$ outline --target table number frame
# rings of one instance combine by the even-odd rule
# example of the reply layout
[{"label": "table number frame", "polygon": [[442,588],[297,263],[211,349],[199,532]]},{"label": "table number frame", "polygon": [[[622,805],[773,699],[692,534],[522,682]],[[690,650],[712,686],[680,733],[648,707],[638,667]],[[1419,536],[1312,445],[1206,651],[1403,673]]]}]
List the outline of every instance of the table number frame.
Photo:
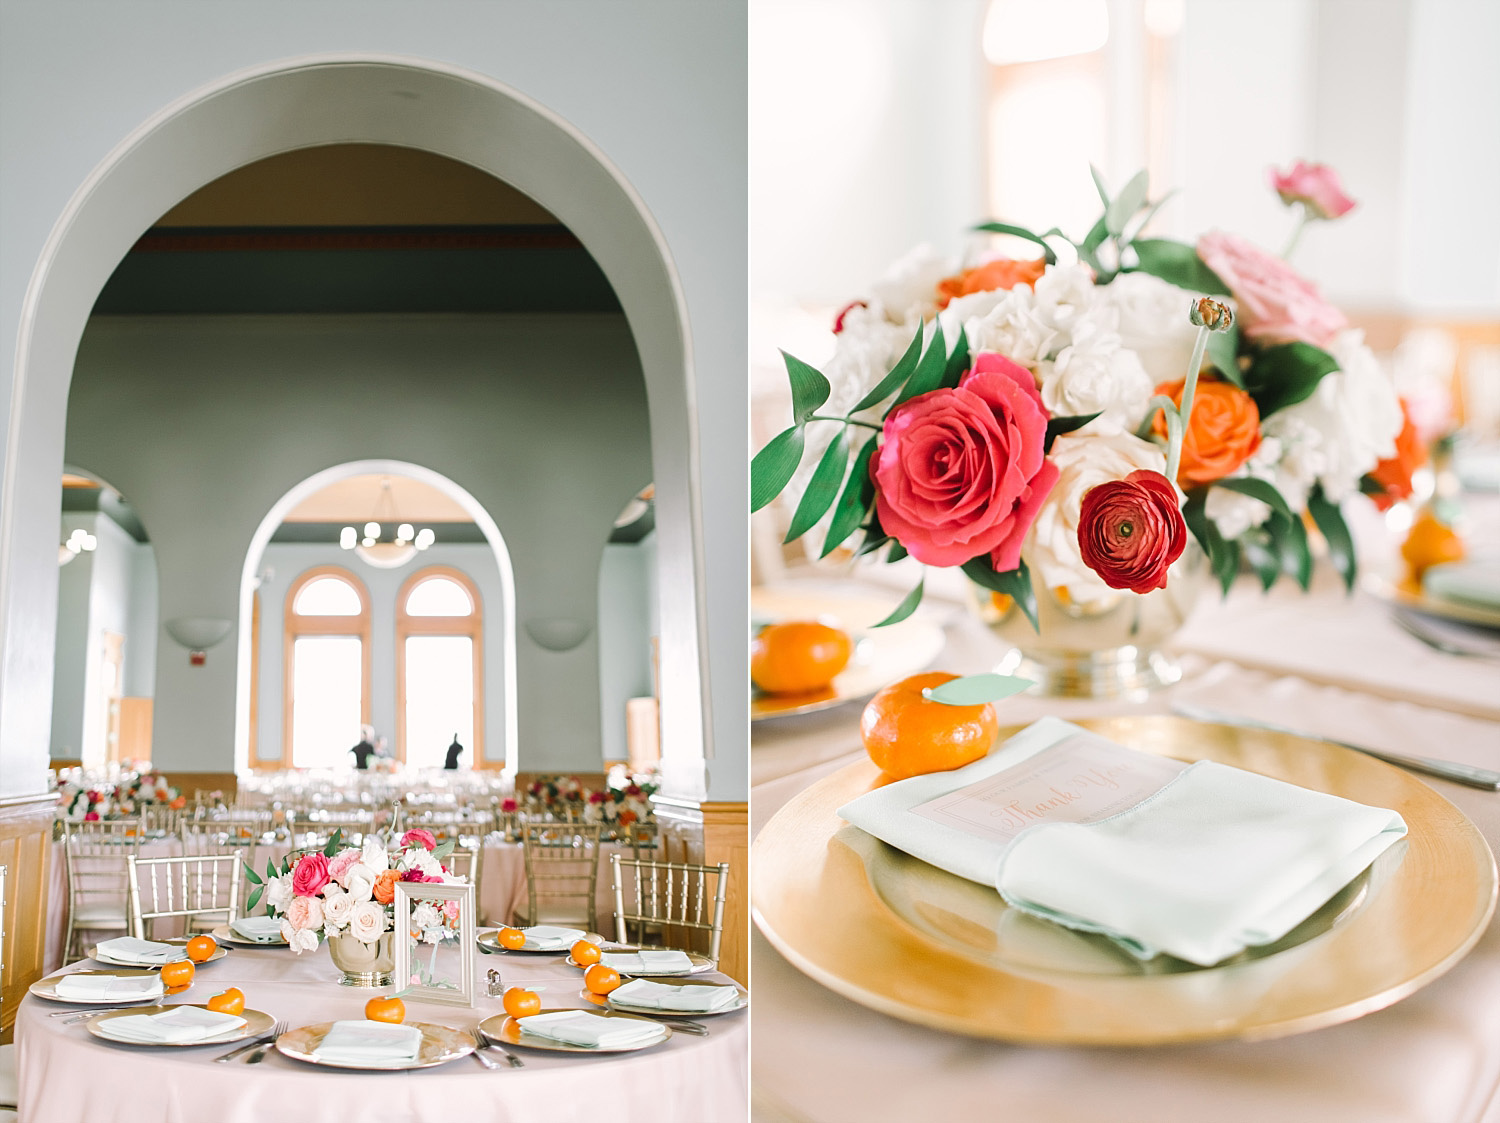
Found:
[{"label": "table number frame", "polygon": [[[397,882],[394,887],[394,975],[402,995],[416,1000],[473,1008],[476,1000],[476,977],[473,951],[476,935],[476,903],[473,884],[453,884]],[[450,900],[458,903],[457,923],[453,931],[456,938],[460,965],[459,978],[453,987],[409,983],[402,985],[403,981],[411,979],[419,950],[428,946],[412,939],[412,912],[421,903],[430,903],[440,908]]]}]

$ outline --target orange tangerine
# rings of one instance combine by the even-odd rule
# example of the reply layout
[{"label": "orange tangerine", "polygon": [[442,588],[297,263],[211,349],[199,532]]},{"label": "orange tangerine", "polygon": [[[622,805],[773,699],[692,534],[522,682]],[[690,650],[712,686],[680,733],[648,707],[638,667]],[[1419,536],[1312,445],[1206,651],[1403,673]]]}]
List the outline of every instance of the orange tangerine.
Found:
[{"label": "orange tangerine", "polygon": [[204,935],[194,937],[187,942],[186,949],[189,959],[195,963],[201,963],[210,959],[217,949],[216,941],[212,937]]},{"label": "orange tangerine", "polygon": [[400,1023],[404,1020],[405,1012],[404,1004],[401,999],[393,996],[378,996],[369,1000],[364,1007],[364,1016],[368,1020],[392,1023]]},{"label": "orange tangerine", "polygon": [[581,967],[587,967],[599,962],[601,957],[601,951],[598,945],[586,940],[579,940],[572,945],[570,951],[573,962]]},{"label": "orange tangerine", "polygon": [[210,1010],[231,1015],[241,1015],[245,1005],[245,998],[243,994],[238,988],[231,987],[208,999],[205,1005]]},{"label": "orange tangerine", "polygon": [[510,950],[518,950],[524,946],[526,939],[525,934],[519,929],[511,927],[500,928],[496,935],[497,941],[501,947]]},{"label": "orange tangerine", "polygon": [[1424,509],[1416,517],[1401,548],[1401,553],[1408,566],[1412,580],[1419,583],[1426,570],[1435,565],[1462,560],[1465,556],[1465,548],[1461,537],[1449,526],[1443,522],[1429,509]]},{"label": "orange tangerine", "polygon": [[869,701],[861,716],[861,736],[871,760],[884,772],[897,779],[928,773],[955,769],[987,755],[998,733],[998,721],[991,705],[954,706],[929,700],[922,695],[923,688],[936,687],[959,676],[944,672],[928,672],[908,677],[881,690]]},{"label": "orange tangerine", "polygon": [[587,968],[584,975],[585,985],[589,991],[599,995],[605,995],[618,988],[621,984],[619,973],[614,969],[602,964],[596,964]]},{"label": "orange tangerine", "polygon": [[542,1007],[538,993],[519,987],[511,987],[505,991],[502,1002],[506,1013],[515,1018],[521,1018],[539,1013]]},{"label": "orange tangerine", "polygon": [[835,627],[812,621],[790,621],[767,626],[752,640],[751,659],[751,678],[763,692],[775,694],[794,694],[810,692],[825,687],[846,667],[853,653],[853,644],[847,633]]},{"label": "orange tangerine", "polygon": [[160,973],[163,985],[167,987],[182,987],[190,985],[194,977],[195,971],[194,964],[189,960],[177,960],[166,963],[162,967]]}]

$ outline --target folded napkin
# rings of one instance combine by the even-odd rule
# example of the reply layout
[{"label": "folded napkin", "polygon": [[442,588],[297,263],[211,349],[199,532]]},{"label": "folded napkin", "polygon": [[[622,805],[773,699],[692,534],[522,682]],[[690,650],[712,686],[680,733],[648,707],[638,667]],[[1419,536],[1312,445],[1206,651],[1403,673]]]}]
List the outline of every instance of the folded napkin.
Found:
[{"label": "folded napkin", "polygon": [[237,935],[244,939],[256,942],[267,943],[285,942],[281,933],[281,918],[265,916],[240,917],[231,923],[230,928]]},{"label": "folded napkin", "polygon": [[526,937],[524,948],[528,950],[566,950],[575,942],[585,937],[588,933],[574,928],[546,925],[539,925],[520,929]]},{"label": "folded napkin", "polygon": [[98,943],[96,950],[102,955],[117,962],[134,965],[155,966],[168,962],[187,958],[185,947],[128,937],[120,937]]},{"label": "folded napkin", "polygon": [[1455,562],[1431,567],[1425,571],[1422,580],[1423,591],[1428,595],[1445,600],[1464,602],[1485,607],[1500,608],[1500,562]]},{"label": "folded napkin", "polygon": [[664,1026],[627,1018],[608,1018],[582,1011],[557,1011],[520,1018],[519,1023],[525,1033],[551,1040],[588,1048],[610,1048],[644,1043],[662,1036]]},{"label": "folded napkin", "polygon": [[931,774],[887,785],[840,809],[843,818],[910,854],[968,879],[996,886],[1010,905],[1072,928],[1105,934],[1142,959],[1163,952],[1206,966],[1253,946],[1274,942],[1302,921],[1406,833],[1400,815],[1212,762],[1186,766],[1124,749],[1050,717],[1030,726],[984,759],[949,773]]},{"label": "folded napkin", "polygon": [[738,989],[729,986],[675,985],[658,983],[643,979],[635,979],[612,992],[610,1001],[629,1006],[670,1011],[707,1013],[734,1005],[738,998]]},{"label": "folded napkin", "polygon": [[181,1044],[208,1040],[220,1037],[246,1025],[244,1017],[215,1012],[188,1005],[181,1005],[156,1015],[133,1015],[117,1018],[101,1023],[101,1029],[111,1036],[141,1044]]},{"label": "folded napkin", "polygon": [[600,960],[603,964],[625,974],[640,975],[665,975],[690,973],[693,966],[691,958],[684,952],[673,950],[642,950],[635,953],[603,953]]},{"label": "folded napkin", "polygon": [[422,1041],[422,1032],[413,1026],[364,1020],[342,1020],[334,1023],[312,1054],[316,1059],[338,1063],[395,1064],[412,1062],[418,1057]]},{"label": "folded napkin", "polygon": [[53,985],[58,998],[97,1002],[142,1000],[163,996],[164,988],[159,975],[121,976],[76,973],[63,976]]}]

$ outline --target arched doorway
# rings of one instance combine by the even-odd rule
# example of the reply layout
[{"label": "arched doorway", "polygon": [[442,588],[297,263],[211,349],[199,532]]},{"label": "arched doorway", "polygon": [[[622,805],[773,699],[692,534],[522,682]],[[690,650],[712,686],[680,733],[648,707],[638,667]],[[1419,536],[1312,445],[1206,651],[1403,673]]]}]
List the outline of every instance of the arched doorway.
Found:
[{"label": "arched doorway", "polygon": [[[22,311],[0,530],[0,662],[5,668],[0,697],[22,700],[38,686],[39,668],[18,654],[52,634],[51,489],[61,462],[68,387],[79,338],[96,297],[116,264],[154,219],[193,191],[234,168],[291,149],[342,142],[398,145],[428,150],[476,166],[528,193],[560,218],[588,249],[615,289],[635,341],[647,387],[660,542],[658,574],[661,587],[678,591],[661,609],[664,770],[665,790],[690,799],[703,795],[708,720],[703,564],[692,369],[684,301],[665,243],[634,191],[585,137],[549,111],[483,75],[408,57],[336,55],[271,64],[226,78],[179,100],[133,131],[88,178],[54,228],[31,279]],[[47,714],[22,702],[0,708],[0,738],[17,743],[45,743]]]}]

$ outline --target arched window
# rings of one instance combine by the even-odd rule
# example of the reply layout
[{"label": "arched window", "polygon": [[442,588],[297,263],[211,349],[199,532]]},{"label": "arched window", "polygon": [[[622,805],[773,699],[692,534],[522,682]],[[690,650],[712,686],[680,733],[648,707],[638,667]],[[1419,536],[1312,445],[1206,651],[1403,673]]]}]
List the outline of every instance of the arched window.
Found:
[{"label": "arched window", "polygon": [[404,583],[397,597],[397,756],[416,767],[443,767],[449,746],[455,738],[464,747],[458,763],[461,768],[483,767],[482,610],[478,589],[467,575],[448,566],[433,566],[418,571]]},{"label": "arched window", "polygon": [[359,739],[361,725],[369,722],[371,688],[370,597],[362,582],[351,572],[338,566],[320,566],[302,573],[288,590],[285,605],[283,762],[290,767],[336,767],[352,763],[348,751]]}]

